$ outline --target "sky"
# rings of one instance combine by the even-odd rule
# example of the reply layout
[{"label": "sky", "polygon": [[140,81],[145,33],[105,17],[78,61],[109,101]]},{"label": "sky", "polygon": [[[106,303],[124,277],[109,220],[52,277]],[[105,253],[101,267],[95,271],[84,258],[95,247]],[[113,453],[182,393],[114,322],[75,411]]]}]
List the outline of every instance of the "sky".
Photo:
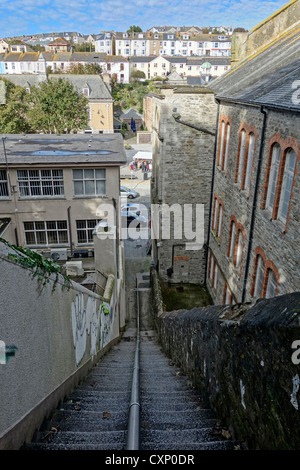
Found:
[{"label": "sky", "polygon": [[243,27],[248,31],[288,2],[283,0],[152,0],[39,0],[0,0],[0,38],[11,37],[19,35],[30,35],[45,32],[69,32],[73,31],[85,34],[97,34],[104,30],[125,31],[132,25],[140,26],[144,32],[154,26],[221,26]]}]

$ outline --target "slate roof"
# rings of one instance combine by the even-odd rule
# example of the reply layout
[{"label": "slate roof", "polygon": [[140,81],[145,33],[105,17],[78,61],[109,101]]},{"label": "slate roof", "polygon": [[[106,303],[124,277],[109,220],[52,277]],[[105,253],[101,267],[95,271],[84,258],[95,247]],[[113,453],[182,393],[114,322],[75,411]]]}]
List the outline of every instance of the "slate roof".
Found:
[{"label": "slate roof", "polygon": [[129,62],[133,62],[140,63],[145,62],[150,62],[158,57],[156,56],[133,56],[129,57]]},{"label": "slate roof", "polygon": [[102,79],[99,75],[91,74],[85,74],[81,75],[73,74],[54,74],[49,77],[52,79],[60,79],[58,78],[68,79],[80,93],[84,87],[85,89],[88,85],[89,91],[89,100],[97,99],[112,100],[112,96],[107,87]]},{"label": "slate roof", "polygon": [[231,64],[231,59],[232,58],[223,56],[224,57],[215,57],[211,56],[197,57],[193,56],[195,57],[187,57],[187,65],[201,65],[205,62],[209,62],[212,65],[225,65],[230,66]]},{"label": "slate roof", "polygon": [[[18,167],[27,165],[34,166],[53,165],[57,167],[73,164],[122,165],[126,163],[126,154],[124,149],[123,138],[120,134],[107,134],[103,135],[91,134],[87,135],[81,134],[67,134],[61,135],[39,134],[20,135],[6,134],[5,147],[7,158],[9,165]],[[4,146],[0,145],[0,166],[5,165]],[[97,151],[102,151],[110,153],[94,153]]]},{"label": "slate roof", "polygon": [[142,115],[137,112],[137,111],[132,108],[131,108],[128,110],[123,112],[119,117],[119,119],[129,119],[133,118],[136,119],[142,119],[143,117]]},{"label": "slate roof", "polygon": [[[88,87],[89,89],[89,100],[97,99],[106,100],[112,100],[111,94],[102,79],[99,75],[91,74],[85,74],[81,75],[73,74],[52,74],[47,78],[51,79],[60,79],[58,78],[68,79],[79,92],[82,92],[82,89]],[[31,86],[38,86],[39,83],[46,80],[46,74],[17,74],[13,75],[7,74],[2,77],[8,79],[16,85],[26,87]]]},{"label": "slate roof", "polygon": [[199,86],[200,85],[204,85],[206,83],[204,79],[201,77],[200,76],[192,77],[187,76],[187,85],[195,85]]},{"label": "slate roof", "polygon": [[264,104],[277,107],[287,107],[299,111],[300,107],[293,98],[295,90],[295,81],[300,79],[300,28],[298,24],[277,36],[276,40],[272,41],[269,45],[264,46],[254,54],[239,63],[226,74],[210,83],[210,87],[215,90],[217,97],[243,101],[244,102],[256,104]]},{"label": "slate roof", "polygon": [[10,81],[11,82],[15,85],[17,86],[21,86],[25,88],[29,86],[29,87],[38,86],[38,84],[46,79],[46,74],[6,74],[1,77],[3,78]]},{"label": "slate roof", "polygon": [[108,62],[117,62],[115,63],[122,62],[129,62],[129,60],[122,56],[118,55],[115,56],[111,55],[107,55],[102,58],[103,61]]}]

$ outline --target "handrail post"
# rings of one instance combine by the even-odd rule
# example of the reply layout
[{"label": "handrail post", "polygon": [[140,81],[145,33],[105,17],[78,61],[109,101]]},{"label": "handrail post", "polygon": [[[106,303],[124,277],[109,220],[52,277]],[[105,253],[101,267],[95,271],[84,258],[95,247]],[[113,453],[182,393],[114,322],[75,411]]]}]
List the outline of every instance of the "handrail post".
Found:
[{"label": "handrail post", "polygon": [[134,364],[132,381],[131,398],[129,408],[128,430],[127,439],[127,443],[126,450],[139,450],[140,446],[140,413],[139,390],[139,348],[140,344],[139,323],[139,318],[140,314],[139,309],[139,294],[138,283],[136,279],[137,303],[137,335],[135,357]]}]

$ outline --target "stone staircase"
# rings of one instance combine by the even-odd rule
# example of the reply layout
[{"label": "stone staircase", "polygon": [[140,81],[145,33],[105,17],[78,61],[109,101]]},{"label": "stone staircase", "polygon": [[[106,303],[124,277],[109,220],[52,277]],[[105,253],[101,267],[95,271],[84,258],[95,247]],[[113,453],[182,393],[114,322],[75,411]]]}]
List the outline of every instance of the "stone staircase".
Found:
[{"label": "stone staircase", "polygon": [[[239,445],[232,440],[222,438],[222,429],[218,424],[211,409],[203,407],[201,398],[182,373],[161,351],[156,340],[142,341],[140,351],[140,391],[141,413],[141,450],[232,450]],[[230,436],[224,428],[224,435]]]},{"label": "stone staircase", "polygon": [[[136,343],[134,331],[130,330],[123,338],[100,362],[91,372],[85,381],[61,405],[43,425],[31,444],[23,448],[26,450],[126,450],[128,415],[131,392],[131,382]],[[182,374],[161,351],[153,332],[142,332],[140,344],[140,396],[141,450],[233,450],[236,443],[230,439],[223,439],[212,411],[202,407],[200,398]]]}]

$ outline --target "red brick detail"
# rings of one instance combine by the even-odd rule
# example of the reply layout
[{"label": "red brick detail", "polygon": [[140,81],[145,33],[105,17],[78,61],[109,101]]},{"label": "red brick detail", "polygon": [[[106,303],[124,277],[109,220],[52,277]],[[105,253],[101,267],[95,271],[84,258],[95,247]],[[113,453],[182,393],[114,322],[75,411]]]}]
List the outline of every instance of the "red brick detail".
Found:
[{"label": "red brick detail", "polygon": [[238,150],[236,158],[236,166],[234,180],[235,183],[238,182],[239,165],[240,163],[239,161],[240,155],[242,136],[243,129],[246,133],[245,156],[244,154],[243,170],[242,174],[241,189],[244,189],[248,157],[249,150],[250,134],[254,134],[255,138],[254,147],[253,159],[251,171],[251,179],[250,183],[249,194],[251,189],[252,183],[252,177],[255,158],[256,147],[258,136],[258,132],[256,128],[253,124],[248,125],[244,122],[242,122],[239,127],[239,137]]},{"label": "red brick detail", "polygon": [[[216,264],[218,268],[218,264],[211,250],[210,249],[209,262],[208,277],[211,283],[212,287],[213,288],[214,288],[215,276],[215,270]],[[212,269],[212,273],[211,270],[211,261],[213,258]],[[217,274],[218,276],[218,271]],[[215,290],[217,290],[216,288]],[[219,269],[218,270],[219,272]]]},{"label": "red brick detail", "polygon": [[238,222],[235,216],[231,214],[230,221],[229,241],[228,243],[227,256],[231,255],[230,254],[230,250],[232,235],[232,229],[233,223],[234,223],[236,227],[236,231],[234,245],[233,261],[233,265],[236,266],[237,256],[239,234],[239,232],[242,232],[243,238],[243,243],[241,260],[240,265],[240,275],[243,261],[245,243],[246,237],[246,233],[244,228],[242,224]]},{"label": "red brick detail", "polygon": [[265,297],[266,293],[268,278],[268,271],[271,270],[273,271],[276,279],[277,284],[275,294],[275,296],[278,291],[278,286],[280,279],[280,278],[277,267],[276,266],[271,260],[267,259],[267,258],[262,247],[257,247],[255,250],[255,259],[252,278],[252,283],[251,287],[250,294],[252,297],[254,295],[258,261],[258,256],[261,256],[264,262],[264,270],[263,285],[262,290],[261,297]]},{"label": "red brick detail", "polygon": [[232,302],[233,297],[231,291],[228,286],[227,282],[225,281],[224,285],[223,298],[223,304],[225,304],[226,300],[226,293],[228,289],[229,292],[229,304],[233,303]]},{"label": "red brick detail", "polygon": [[272,156],[273,144],[278,143],[281,149],[281,156],[280,160],[278,177],[277,181],[274,205],[272,215],[273,220],[277,218],[281,191],[285,165],[286,157],[287,152],[290,148],[294,150],[296,154],[296,163],[292,187],[289,206],[285,229],[287,233],[287,227],[290,216],[290,208],[291,202],[293,195],[294,186],[295,182],[295,178],[298,171],[297,166],[300,160],[300,146],[297,141],[293,138],[289,137],[284,139],[276,132],[269,140],[269,151],[267,159],[267,163],[265,177],[265,181],[263,187],[263,193],[261,207],[263,209],[265,209],[268,189]]},{"label": "red brick detail", "polygon": [[176,256],[175,258],[174,256],[174,261],[182,261],[180,260],[185,261],[189,261],[190,259],[190,257],[186,256]]},{"label": "red brick detail", "polygon": [[[224,217],[224,204],[221,198],[215,193],[214,195],[213,202],[212,225],[211,223],[211,227],[214,232],[215,230],[215,235],[219,238],[221,238],[222,228]],[[220,217],[220,206],[222,206],[222,212],[223,216],[220,230],[220,234],[218,234],[218,229]],[[214,226],[215,214],[216,208],[217,210],[217,216],[216,223]],[[217,201],[217,209],[216,207],[216,200]]]},{"label": "red brick detail", "polygon": [[[227,125],[230,125],[230,129],[232,130],[232,122],[231,118],[222,114],[220,118],[219,125],[219,137],[218,141],[217,162],[217,166],[221,165],[221,169],[224,170],[225,154],[227,142]],[[220,155],[221,151],[222,127],[222,123],[223,121],[225,126],[224,133],[224,139],[223,144],[222,155]]]}]

